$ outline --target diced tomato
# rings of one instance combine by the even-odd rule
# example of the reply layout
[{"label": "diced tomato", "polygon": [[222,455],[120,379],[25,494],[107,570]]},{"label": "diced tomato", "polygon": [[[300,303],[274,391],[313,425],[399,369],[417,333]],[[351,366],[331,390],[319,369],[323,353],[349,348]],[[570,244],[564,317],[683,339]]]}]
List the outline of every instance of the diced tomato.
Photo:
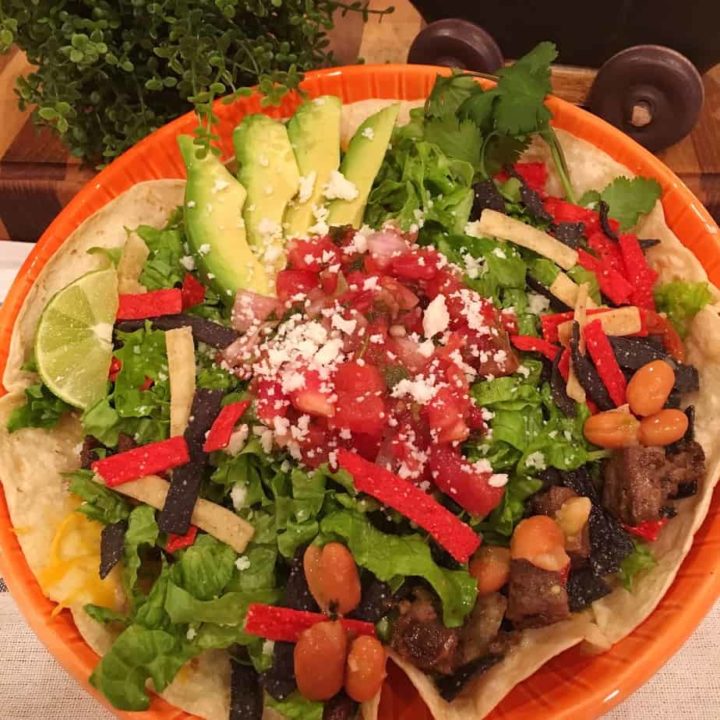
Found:
[{"label": "diced tomato", "polygon": [[431,357],[421,353],[417,342],[406,336],[404,337],[392,337],[387,340],[387,350],[394,354],[402,365],[410,371],[414,373],[420,372],[427,364]]},{"label": "diced tomato", "polygon": [[408,280],[431,280],[437,273],[437,258],[432,253],[421,251],[414,251],[405,254],[393,259],[390,266],[391,273],[396,277]]},{"label": "diced tomato", "polygon": [[458,400],[450,387],[445,386],[440,389],[429,403],[423,407],[423,414],[439,443],[446,443],[466,440],[469,434],[469,429],[464,419],[465,408],[463,403]]},{"label": "diced tomato", "polygon": [[317,274],[306,270],[297,270],[291,269],[278,272],[276,283],[276,291],[279,299],[284,302],[296,295],[307,295],[310,290],[318,286],[318,278]]},{"label": "diced tomato", "polygon": [[181,291],[182,297],[182,305],[183,309],[188,309],[203,302],[205,295],[205,288],[191,273],[186,273],[183,279]]},{"label": "diced tomato", "polygon": [[310,370],[303,372],[304,382],[302,387],[290,393],[290,400],[293,406],[300,411],[315,416],[332,417],[335,411],[335,407],[331,399],[332,394],[326,383],[321,380],[317,371]]},{"label": "diced tomato", "polygon": [[433,278],[424,283],[425,292],[430,300],[434,299],[437,295],[442,294],[447,297],[459,289],[463,286],[460,278],[450,271],[446,269],[440,269]]},{"label": "diced tomato", "polygon": [[504,494],[504,487],[494,487],[489,484],[491,473],[477,470],[458,450],[446,445],[434,445],[431,450],[430,461],[434,484],[440,490],[465,509],[474,515],[484,517],[494,509],[500,502]]},{"label": "diced tomato", "polygon": [[253,390],[256,398],[255,413],[259,420],[267,425],[271,425],[275,417],[283,417],[286,415],[289,403],[287,397],[283,394],[281,384],[278,380],[266,378],[257,378],[253,384]]},{"label": "diced tomato", "polygon": [[480,430],[484,431],[487,430],[487,425],[483,417],[482,409],[473,404],[471,404],[465,419],[468,426],[471,430]]},{"label": "diced tomato", "polygon": [[108,378],[110,382],[115,382],[119,373],[122,368],[122,361],[113,355],[110,366],[108,374]]},{"label": "diced tomato", "polygon": [[386,390],[386,384],[380,372],[377,367],[367,362],[350,361],[339,366],[334,377],[334,381],[335,389],[339,392],[371,393],[382,392]]},{"label": "diced tomato", "polygon": [[154,381],[151,377],[146,376],[143,383],[142,384],[139,388],[139,390],[143,392],[148,390],[154,385]]},{"label": "diced tomato", "polygon": [[378,395],[367,392],[359,388],[351,392],[344,392],[338,391],[334,417],[332,423],[333,427],[346,428],[355,433],[363,433],[372,437],[380,437],[386,424],[387,416],[384,399]]},{"label": "diced tomato", "polygon": [[652,542],[656,541],[663,527],[669,522],[669,518],[659,518],[661,519],[644,521],[635,526],[623,525],[626,531],[648,542]]},{"label": "diced tomato", "polygon": [[504,330],[511,335],[518,334],[519,330],[516,313],[511,310],[503,310],[500,314],[500,318],[501,324]]},{"label": "diced tomato", "polygon": [[393,296],[398,306],[399,310],[410,310],[416,307],[419,302],[419,298],[407,287],[393,278],[388,276],[384,276],[380,278],[380,284],[382,288],[390,292]]},{"label": "diced tomato", "polygon": [[321,289],[328,295],[332,295],[337,291],[339,280],[339,273],[328,270],[324,270],[319,274]]},{"label": "diced tomato", "polygon": [[379,452],[381,441],[381,435],[372,435],[361,432],[356,433],[352,433],[352,437],[348,443],[348,447],[351,448],[362,457],[370,461],[376,461]]},{"label": "diced tomato", "polygon": [[400,314],[400,316],[396,319],[396,323],[402,325],[409,334],[416,333],[419,335],[423,335],[423,312],[420,307],[416,307],[411,310]]},{"label": "diced tomato", "polygon": [[304,463],[310,467],[315,468],[323,464],[328,462],[330,450],[329,443],[330,435],[325,418],[318,417],[312,419],[304,436],[299,442]]},{"label": "diced tomato", "polygon": [[318,273],[329,265],[340,263],[340,251],[328,237],[321,237],[310,240],[293,240],[290,244],[287,255],[289,268],[300,270],[305,270]]}]

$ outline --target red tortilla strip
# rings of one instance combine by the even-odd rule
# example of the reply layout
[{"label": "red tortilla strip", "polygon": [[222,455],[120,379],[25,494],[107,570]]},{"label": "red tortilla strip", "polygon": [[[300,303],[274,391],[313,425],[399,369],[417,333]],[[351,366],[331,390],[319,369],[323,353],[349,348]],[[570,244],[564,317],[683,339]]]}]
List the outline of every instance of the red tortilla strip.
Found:
[{"label": "red tortilla strip", "polygon": [[197,526],[190,526],[190,529],[184,535],[170,534],[167,541],[165,549],[170,553],[174,553],[182,549],[192,546],[195,542],[198,530]]},{"label": "red tortilla strip", "polygon": [[223,449],[228,446],[234,428],[236,424],[250,405],[250,401],[239,401],[241,402],[232,403],[223,407],[217,416],[208,433],[202,450],[207,453]]},{"label": "red tortilla strip", "polygon": [[655,310],[655,303],[652,289],[658,275],[648,264],[636,235],[629,233],[620,235],[619,246],[626,269],[628,278],[633,288],[631,296],[632,303],[646,310]]},{"label": "red tortilla strip", "polygon": [[585,326],[583,332],[587,349],[598,373],[614,404],[618,407],[626,403],[626,392],[627,384],[612,347],[608,338],[604,331],[600,320],[594,320]]},{"label": "red tortilla strip", "polygon": [[[246,633],[278,642],[297,642],[303,632],[316,624],[330,619],[327,615],[306,611],[257,603],[249,605],[244,629]],[[375,636],[375,628],[372,623],[358,620],[343,619],[339,620],[347,631],[355,635],[364,635]]]},{"label": "red tortilla strip", "polygon": [[648,542],[652,542],[656,541],[663,527],[669,522],[669,518],[661,518],[657,520],[644,521],[635,526],[623,525],[626,531]]},{"label": "red tortilla strip", "polygon": [[534,336],[516,335],[511,335],[510,338],[512,345],[519,350],[526,352],[535,352],[542,355],[552,362],[561,348],[543,339]]},{"label": "red tortilla strip", "polygon": [[348,450],[338,450],[338,465],[353,476],[355,488],[371,496],[402,514],[427,532],[459,562],[465,563],[481,543],[479,536],[468,525],[464,523],[432,497],[413,484]]},{"label": "red tortilla strip", "polygon": [[630,300],[633,291],[633,287],[619,272],[588,253],[584,250],[578,249],[578,264],[584,268],[594,273],[598,281],[601,292],[612,301],[615,305],[627,304]]},{"label": "red tortilla strip", "polygon": [[132,320],[137,320],[181,313],[183,306],[182,294],[180,289],[175,288],[135,294],[120,294],[117,316],[117,321]]},{"label": "red tortilla strip", "polygon": [[190,459],[188,445],[183,436],[177,436],[165,440],[147,444],[122,453],[116,454],[92,463],[91,469],[102,478],[108,487],[114,487],[123,483],[146,476],[165,472],[188,463]]}]

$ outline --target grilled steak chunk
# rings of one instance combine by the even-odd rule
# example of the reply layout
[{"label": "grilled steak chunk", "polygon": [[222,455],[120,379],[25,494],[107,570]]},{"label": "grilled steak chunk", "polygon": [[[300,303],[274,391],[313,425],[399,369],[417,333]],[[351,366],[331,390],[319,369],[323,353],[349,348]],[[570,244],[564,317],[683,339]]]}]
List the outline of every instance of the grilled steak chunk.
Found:
[{"label": "grilled steak chunk", "polygon": [[690,440],[679,442],[673,452],[667,452],[664,480],[668,497],[673,498],[689,497],[697,492],[698,483],[704,476],[706,471],[704,450],[697,442]]},{"label": "grilled steak chunk", "polygon": [[543,626],[559,622],[570,614],[565,581],[560,573],[545,570],[537,567],[526,560],[511,560],[507,617],[517,629]]},{"label": "grilled steak chunk", "polygon": [[446,628],[438,617],[432,602],[422,596],[412,602],[404,602],[400,604],[401,615],[394,625],[390,646],[401,656],[423,671],[449,675],[455,671],[461,662],[462,656],[460,649],[460,634],[458,630]]},{"label": "grilled steak chunk", "polygon": [[499,593],[491,593],[478,598],[474,609],[466,622],[460,630],[460,637],[462,652],[462,661],[464,665],[487,654],[490,649],[500,630],[507,606],[507,599]]},{"label": "grilled steak chunk", "polygon": [[604,465],[604,481],[602,503],[612,514],[624,523],[634,526],[644,521],[655,520],[661,518],[661,509],[665,502],[667,495],[663,488],[662,477],[665,464],[665,453],[662,448],[634,446],[626,448],[614,454]]}]

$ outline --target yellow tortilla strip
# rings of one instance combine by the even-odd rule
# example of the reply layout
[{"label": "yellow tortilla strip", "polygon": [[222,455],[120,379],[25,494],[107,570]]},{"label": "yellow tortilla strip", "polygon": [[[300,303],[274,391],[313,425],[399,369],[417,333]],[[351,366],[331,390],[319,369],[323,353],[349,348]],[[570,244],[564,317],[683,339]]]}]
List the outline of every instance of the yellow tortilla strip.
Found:
[{"label": "yellow tortilla strip", "polygon": [[[613,336],[621,336],[634,335],[642,330],[642,319],[639,309],[634,306],[613,309],[609,309],[605,312],[588,315],[588,320],[600,320],[604,333]],[[561,343],[567,347],[571,336],[573,320],[559,324],[558,329],[558,336]]]},{"label": "yellow tortilla strip", "polygon": [[148,247],[136,232],[129,232],[117,268],[119,293],[124,294],[143,293],[147,292],[147,288],[138,281],[150,252]]},{"label": "yellow tortilla strip", "polygon": [[[253,526],[228,509],[204,499],[198,498],[191,519],[192,524],[233,548],[237,553],[243,553],[254,534]],[[113,490],[158,509],[163,509],[170,483],[154,474],[116,486]]]},{"label": "yellow tortilla strip", "polygon": [[195,351],[192,330],[189,326],[168,330],[165,334],[171,400],[170,405],[170,436],[182,435],[187,427],[196,386],[195,370],[196,372]]},{"label": "yellow tortilla strip", "polygon": [[531,250],[555,262],[567,271],[577,264],[578,252],[562,243],[544,232],[511,217],[490,209],[485,209],[482,213],[477,227],[482,234],[508,241]]},{"label": "yellow tortilla strip", "polygon": [[[561,271],[557,276],[553,282],[548,288],[551,293],[565,304],[572,308],[576,307],[579,287],[570,277]],[[597,306],[592,299],[588,297],[586,301],[586,307],[594,308]]]}]

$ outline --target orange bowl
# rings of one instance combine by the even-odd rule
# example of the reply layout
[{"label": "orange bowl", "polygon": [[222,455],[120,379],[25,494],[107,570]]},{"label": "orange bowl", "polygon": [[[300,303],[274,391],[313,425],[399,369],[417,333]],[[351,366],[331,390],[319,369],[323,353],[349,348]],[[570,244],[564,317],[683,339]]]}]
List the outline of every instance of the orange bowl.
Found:
[{"label": "orange bowl", "polygon": [[[715,567],[720,544],[720,499],[717,494],[674,583],[653,614],[636,631],[602,655],[590,657],[573,648],[550,662],[526,681],[517,686],[489,716],[493,719],[528,720],[546,716],[559,720],[594,718],[610,709],[648,679],[684,642],[720,594],[720,575]],[[153,179],[184,176],[184,169],[175,141],[177,134],[193,132],[195,117],[188,114],[163,127],[125,153],[85,186],[48,228],[22,268],[0,312],[0,375],[5,368],[12,327],[22,302],[46,262],[81,222],[137,182]],[[669,226],[702,263],[713,283],[720,285],[720,231],[704,208],[689,190],[664,164],[614,127],[586,112],[555,97],[547,102],[554,115],[554,124],[593,144],[637,174],[657,179],[663,188],[662,202]],[[0,570],[26,620],[60,663],[93,695],[98,695],[86,682],[99,657],[85,644],[66,611],[52,618],[53,603],[46,599],[26,562],[12,528],[5,497],[0,490]],[[308,73],[302,87],[312,96],[335,94],[347,103],[372,98],[420,99],[427,96],[437,74],[448,70],[426,66],[385,65],[344,67]],[[381,704],[382,720],[420,720],[431,717],[401,672],[391,668]],[[278,118],[290,114],[300,100],[293,94],[279,108],[261,108],[257,95],[228,104],[217,103],[223,153],[230,155],[232,129],[246,113],[261,111]],[[192,717],[156,697],[146,713],[114,712],[121,718],[140,720],[188,720]]]}]

